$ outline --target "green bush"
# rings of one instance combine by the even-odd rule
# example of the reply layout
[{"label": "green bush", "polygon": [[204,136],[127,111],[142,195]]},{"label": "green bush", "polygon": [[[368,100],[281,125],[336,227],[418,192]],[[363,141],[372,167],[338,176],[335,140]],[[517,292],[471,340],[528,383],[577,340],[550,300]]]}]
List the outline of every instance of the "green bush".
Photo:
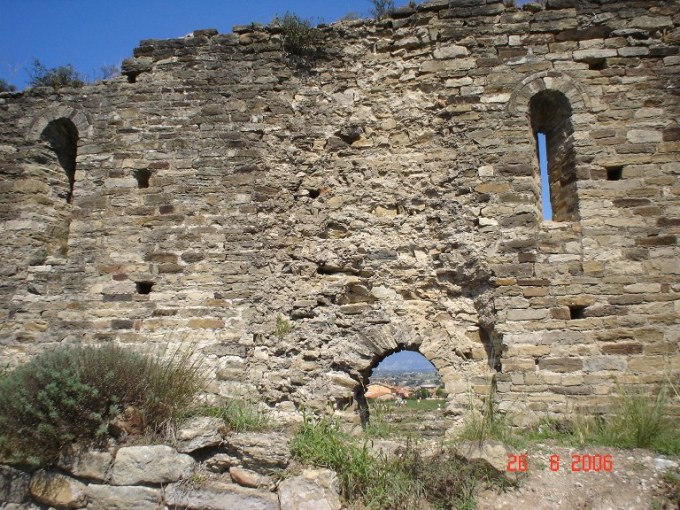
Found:
[{"label": "green bush", "polygon": [[301,18],[295,14],[287,12],[281,18],[277,17],[273,22],[279,25],[283,36],[283,46],[284,50],[294,55],[301,56],[310,56],[316,53],[319,45],[319,34],[317,29],[313,27],[311,21],[306,19]]},{"label": "green bush", "polygon": [[84,86],[85,82],[81,75],[76,71],[74,67],[70,64],[53,68],[47,68],[36,58],[33,63],[32,68],[29,72],[29,83],[31,87],[51,87],[56,90],[63,87],[73,87],[78,88]]},{"label": "green bush", "polygon": [[137,411],[146,429],[156,430],[169,421],[175,419],[203,387],[204,378],[199,362],[190,361],[191,353],[178,351],[167,359],[146,356],[115,345],[106,345],[102,347],[62,347],[42,353],[28,362],[5,374],[0,380],[0,453],[14,461],[42,464],[53,462],[60,452],[74,442],[93,442],[107,437],[109,422],[124,410],[131,406]]}]

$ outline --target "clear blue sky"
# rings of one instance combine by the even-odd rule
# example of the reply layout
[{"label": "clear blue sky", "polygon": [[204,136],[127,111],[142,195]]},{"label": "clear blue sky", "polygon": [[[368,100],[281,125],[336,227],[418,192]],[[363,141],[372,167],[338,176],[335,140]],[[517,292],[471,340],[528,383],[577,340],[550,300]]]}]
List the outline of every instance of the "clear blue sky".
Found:
[{"label": "clear blue sky", "polygon": [[[373,5],[369,0],[122,0],[1,0],[0,5],[0,77],[22,89],[26,86],[28,76],[27,71],[36,57],[48,68],[71,63],[89,79],[98,74],[102,66],[118,65],[130,55],[141,39],[161,39],[181,37],[197,29],[216,28],[222,33],[229,33],[234,25],[256,22],[269,23],[277,14],[281,15],[288,11],[315,22],[333,22],[352,11],[367,18]],[[399,6],[407,4],[406,0],[394,2]]]}]

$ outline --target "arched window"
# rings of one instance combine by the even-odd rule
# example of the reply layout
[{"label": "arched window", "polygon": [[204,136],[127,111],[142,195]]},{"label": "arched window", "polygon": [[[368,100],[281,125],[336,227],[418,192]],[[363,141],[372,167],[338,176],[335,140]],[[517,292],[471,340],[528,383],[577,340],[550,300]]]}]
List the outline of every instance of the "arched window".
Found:
[{"label": "arched window", "polygon": [[448,423],[444,416],[446,404],[446,393],[439,373],[432,363],[416,350],[400,348],[388,353],[374,362],[357,393],[360,417],[367,433],[380,436],[384,433],[403,435],[413,434],[438,437],[444,433]]},{"label": "arched window", "polygon": [[[562,92],[554,90],[542,90],[531,97],[529,104],[529,111],[531,126],[537,145],[541,166],[547,167],[547,183],[543,183],[543,190],[547,185],[552,214],[552,218],[546,216],[544,207],[544,219],[553,219],[557,221],[574,221],[579,219],[579,213],[576,183],[577,179],[574,149],[573,127],[571,119],[572,109],[569,100]],[[543,144],[543,135],[545,139],[545,155],[543,160],[539,144]]]},{"label": "arched window", "polygon": [[46,142],[57,157],[60,166],[64,169],[67,179],[68,186],[67,190],[63,193],[67,202],[71,203],[72,199],[75,179],[77,149],[78,135],[78,130],[71,120],[64,118],[60,118],[50,122],[41,133],[41,140]]}]

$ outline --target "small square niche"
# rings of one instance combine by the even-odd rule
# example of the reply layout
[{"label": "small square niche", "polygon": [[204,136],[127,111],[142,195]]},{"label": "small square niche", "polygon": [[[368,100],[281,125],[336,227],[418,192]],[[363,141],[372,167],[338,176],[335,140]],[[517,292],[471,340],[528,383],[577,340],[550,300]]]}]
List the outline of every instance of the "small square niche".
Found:
[{"label": "small square niche", "polygon": [[607,180],[611,181],[615,181],[623,179],[622,178],[623,166],[615,166],[611,167],[607,167],[606,170],[607,176]]},{"label": "small square niche", "polygon": [[150,294],[154,285],[154,282],[146,281],[139,281],[141,282],[136,282],[136,292],[139,294],[146,295]]},{"label": "small square niche", "polygon": [[570,317],[570,319],[574,320],[579,319],[584,319],[585,317],[585,312],[586,306],[573,305],[569,305]]}]

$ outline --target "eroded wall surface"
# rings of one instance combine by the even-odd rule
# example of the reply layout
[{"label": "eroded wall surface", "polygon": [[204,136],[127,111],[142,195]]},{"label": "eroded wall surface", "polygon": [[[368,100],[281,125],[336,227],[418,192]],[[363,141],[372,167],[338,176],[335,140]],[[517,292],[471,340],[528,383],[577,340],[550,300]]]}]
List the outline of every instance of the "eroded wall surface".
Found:
[{"label": "eroded wall surface", "polygon": [[[486,395],[492,382],[502,409],[516,413],[517,425],[547,413],[606,412],[618,382],[653,385],[680,375],[680,124],[680,2],[582,2],[554,0],[520,9],[493,2],[434,0],[381,21],[344,22],[320,28],[319,53],[300,57],[283,50],[285,36],[277,27],[239,26],[230,35],[204,29],[178,40],[143,41],[123,67],[124,77],[80,89],[38,89],[0,96],[1,284],[0,363],[14,363],[57,342],[116,342],[162,351],[189,344],[206,355],[214,376],[210,390],[217,394],[257,394],[281,412],[348,405],[376,362],[400,348],[418,349],[437,366],[449,393],[448,409],[452,417],[466,410],[470,395]],[[548,131],[553,197],[559,221],[543,221],[535,133]],[[56,143],[44,133],[55,122],[77,128],[77,154],[72,196]]]}]

